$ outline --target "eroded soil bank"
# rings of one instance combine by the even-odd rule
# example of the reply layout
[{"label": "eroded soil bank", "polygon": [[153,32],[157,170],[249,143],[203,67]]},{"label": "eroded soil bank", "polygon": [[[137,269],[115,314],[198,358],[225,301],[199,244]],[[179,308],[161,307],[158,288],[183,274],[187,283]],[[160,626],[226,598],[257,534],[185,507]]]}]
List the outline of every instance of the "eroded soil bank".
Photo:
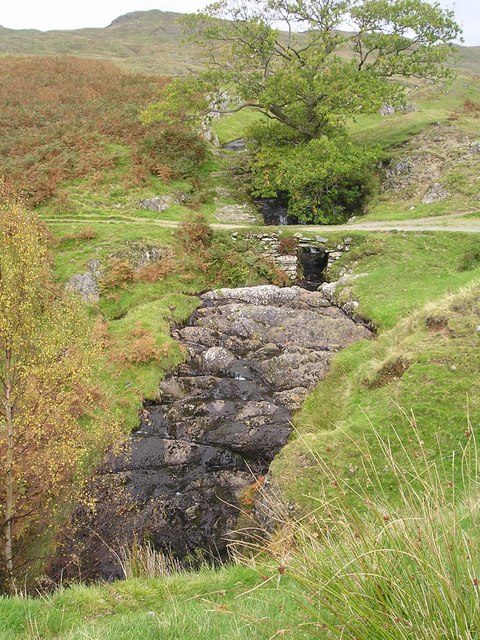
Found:
[{"label": "eroded soil bank", "polygon": [[109,579],[121,577],[119,549],[133,540],[146,541],[181,558],[189,557],[199,550],[213,558],[226,557],[226,540],[236,524],[241,495],[257,476],[265,473],[274,457],[286,442],[291,430],[290,417],[301,405],[305,396],[326,374],[334,354],[358,340],[372,337],[367,328],[355,322],[318,292],[307,291],[298,287],[281,288],[268,286],[211,291],[201,296],[202,303],[186,327],[175,331],[174,335],[188,350],[187,362],[160,384],[160,401],[145,406],[139,430],[131,436],[131,450],[128,455],[118,456],[102,473],[96,483],[98,506],[95,514],[78,513],[80,526],[56,564],[63,567],[64,575],[80,573],[83,577]]}]

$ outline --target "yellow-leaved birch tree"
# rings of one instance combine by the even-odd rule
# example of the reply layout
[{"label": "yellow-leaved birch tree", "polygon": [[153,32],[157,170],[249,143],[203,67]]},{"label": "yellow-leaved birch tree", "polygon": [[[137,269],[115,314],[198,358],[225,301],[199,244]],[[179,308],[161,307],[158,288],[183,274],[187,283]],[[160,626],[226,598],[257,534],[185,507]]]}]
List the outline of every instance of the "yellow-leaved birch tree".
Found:
[{"label": "yellow-leaved birch tree", "polygon": [[36,217],[24,211],[17,203],[4,203],[0,207],[0,543],[0,590],[10,591],[16,578],[24,577],[45,553],[46,539],[50,540],[68,511],[93,453],[100,454],[113,442],[117,434],[114,423],[101,415],[101,395],[92,383],[92,375],[97,356],[91,336],[91,322],[80,301],[53,281],[48,254],[46,229]]}]

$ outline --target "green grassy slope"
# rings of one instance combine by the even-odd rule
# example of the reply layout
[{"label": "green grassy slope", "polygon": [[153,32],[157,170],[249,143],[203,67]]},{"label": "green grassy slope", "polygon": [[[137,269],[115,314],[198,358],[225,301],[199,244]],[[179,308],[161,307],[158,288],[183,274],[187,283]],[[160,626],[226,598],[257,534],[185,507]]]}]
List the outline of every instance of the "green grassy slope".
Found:
[{"label": "green grassy slope", "polygon": [[398,234],[355,235],[353,249],[343,263],[355,277],[338,293],[340,301],[352,298],[361,301],[357,313],[375,323],[379,334],[375,340],[356,344],[335,358],[331,372],[308,399],[294,421],[298,434],[273,463],[273,473],[289,497],[310,507],[325,480],[314,461],[316,455],[329,455],[340,476],[362,482],[361,456],[358,448],[370,447],[373,462],[384,480],[387,494],[391,478],[381,462],[383,456],[377,441],[377,434],[387,439],[397,432],[405,444],[413,449],[411,420],[413,415],[429,460],[444,463],[447,475],[451,453],[458,452],[468,438],[467,415],[475,426],[480,420],[480,388],[476,372],[480,364],[480,307],[478,303],[480,272],[477,237],[448,234]]},{"label": "green grassy slope", "polygon": [[[411,113],[397,113],[389,117],[373,116],[362,117],[350,125],[353,139],[360,144],[379,147],[386,169],[406,160],[410,166],[409,172],[393,179],[399,184],[398,190],[387,187],[376,195],[368,208],[366,219],[375,220],[410,219],[462,211],[478,211],[480,156],[475,150],[479,131],[479,120],[475,105],[480,105],[480,83],[478,78],[459,75],[453,83],[446,86],[420,87],[412,91],[409,97],[416,110]],[[422,198],[433,183],[438,183],[448,192],[448,196],[437,203],[423,204]]]},{"label": "green grassy slope", "polygon": [[[21,599],[0,601],[0,640],[24,639],[61,640],[159,640],[201,640],[212,639],[245,640],[267,640],[275,635],[280,629],[294,626],[298,621],[299,615],[294,599],[275,587],[276,580],[263,589],[261,572],[233,566],[219,571],[209,570],[158,580],[131,580],[108,586],[86,587],[80,586],[62,591],[45,600]],[[245,597],[241,595],[254,588],[261,589]],[[306,632],[294,636],[299,639],[310,637]],[[227,611],[233,605],[237,614],[234,616]]]}]

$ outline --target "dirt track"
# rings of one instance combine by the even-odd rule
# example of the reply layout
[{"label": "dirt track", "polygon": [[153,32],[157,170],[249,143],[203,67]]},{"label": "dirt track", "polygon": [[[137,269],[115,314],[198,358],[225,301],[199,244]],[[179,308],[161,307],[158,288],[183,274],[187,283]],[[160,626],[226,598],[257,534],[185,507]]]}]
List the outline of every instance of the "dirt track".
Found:
[{"label": "dirt track", "polygon": [[[470,213],[453,213],[448,215],[397,221],[363,221],[340,225],[307,225],[289,226],[291,230],[319,233],[325,232],[366,231],[416,231],[480,233],[480,218],[466,218]],[[111,218],[96,215],[79,218],[64,216],[46,218],[46,222],[53,224],[78,223],[82,222],[89,223],[118,224],[136,224],[151,225],[172,228],[179,226],[179,222],[163,220],[159,220],[130,216],[124,216],[116,218]],[[250,225],[241,224],[211,223],[212,228],[229,230],[250,229]]]}]

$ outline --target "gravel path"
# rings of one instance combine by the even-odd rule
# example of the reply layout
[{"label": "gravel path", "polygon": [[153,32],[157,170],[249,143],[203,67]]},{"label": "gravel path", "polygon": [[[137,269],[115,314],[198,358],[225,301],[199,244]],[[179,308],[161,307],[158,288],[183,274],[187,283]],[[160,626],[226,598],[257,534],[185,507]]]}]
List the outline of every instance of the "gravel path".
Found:
[{"label": "gravel path", "polygon": [[[453,213],[448,215],[396,221],[361,221],[350,224],[336,225],[297,225],[288,227],[293,230],[318,233],[340,231],[416,231],[480,233],[480,218],[465,218],[473,212]],[[80,218],[64,216],[44,219],[50,224],[58,224],[87,222],[109,224],[139,224],[173,228],[179,226],[179,222],[163,220],[159,220],[130,216],[125,216],[114,218],[95,216],[84,216]],[[212,229],[248,229],[252,225],[240,224],[212,223]]]}]

